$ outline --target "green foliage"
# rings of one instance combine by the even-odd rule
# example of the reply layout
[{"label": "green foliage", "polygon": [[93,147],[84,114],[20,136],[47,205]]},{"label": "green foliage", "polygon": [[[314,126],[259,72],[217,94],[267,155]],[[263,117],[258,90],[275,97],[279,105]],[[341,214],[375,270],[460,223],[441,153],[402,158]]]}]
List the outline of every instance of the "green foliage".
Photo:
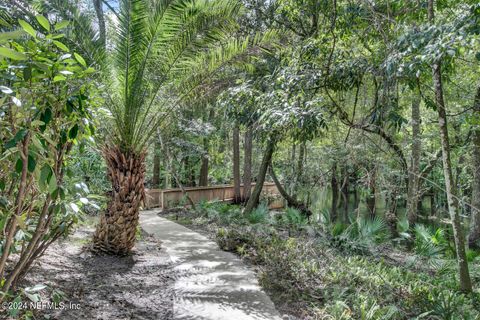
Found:
[{"label": "green foliage", "polygon": [[303,225],[307,223],[307,220],[305,216],[298,210],[294,208],[288,207],[285,210],[285,212],[281,214],[280,219],[281,222],[287,225]]},{"label": "green foliage", "polygon": [[237,252],[254,263],[260,263],[262,267],[260,277],[261,284],[269,291],[274,293],[278,303],[302,303],[311,318],[325,316],[335,319],[402,319],[406,317],[456,319],[475,319],[480,313],[475,309],[476,301],[474,296],[468,297],[452,290],[455,285],[455,280],[450,273],[438,278],[434,278],[427,274],[409,271],[401,267],[390,265],[380,260],[355,256],[332,255],[330,250],[322,244],[302,239],[283,239],[274,234],[268,237],[261,233],[246,230],[230,229],[221,229],[217,235],[217,240],[222,248],[231,251]]},{"label": "green foliage", "polygon": [[246,218],[249,223],[253,224],[264,223],[269,220],[269,211],[268,206],[265,202],[261,202],[250,214],[248,214]]},{"label": "green foliage", "polygon": [[[0,180],[3,187],[8,185],[9,189],[1,188],[0,195],[4,205],[0,207],[0,225],[9,227],[2,229],[0,238],[2,243],[0,271],[4,278],[0,280],[2,286],[0,290],[10,298],[12,286],[20,281],[35,259],[42,255],[51,243],[68,232],[81,217],[80,209],[86,201],[87,192],[78,189],[73,185],[65,184],[65,166],[71,161],[70,152],[74,146],[94,133],[93,111],[97,92],[91,77],[95,70],[79,63],[79,58],[75,59],[74,54],[65,44],[65,35],[52,29],[49,21],[44,16],[36,16],[35,21],[40,25],[40,29],[35,29],[32,25],[32,21],[19,20],[18,25],[12,22],[1,36],[0,47],[0,76],[3,84],[0,95]],[[23,30],[22,36],[18,37],[16,32],[7,30]],[[10,254],[17,254],[20,259],[9,259]],[[31,294],[25,289],[25,295]]]}]

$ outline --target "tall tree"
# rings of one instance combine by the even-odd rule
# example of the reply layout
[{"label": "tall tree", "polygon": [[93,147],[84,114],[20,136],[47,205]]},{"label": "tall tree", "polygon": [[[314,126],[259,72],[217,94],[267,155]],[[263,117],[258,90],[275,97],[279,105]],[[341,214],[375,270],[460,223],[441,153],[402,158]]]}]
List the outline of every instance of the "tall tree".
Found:
[{"label": "tall tree", "polygon": [[103,8],[103,4],[102,0],[93,0],[94,7],[96,12],[99,31],[99,40],[102,46],[105,47],[106,45],[106,26]]},{"label": "tall tree", "polygon": [[266,175],[275,149],[276,143],[275,138],[271,137],[267,140],[266,147],[259,170],[257,177],[256,184],[251,196],[248,201],[245,207],[244,214],[248,215],[252,212],[254,208],[258,205],[265,180]]},{"label": "tall tree", "polygon": [[241,203],[241,188],[240,165],[240,132],[239,125],[235,123],[233,130],[232,138],[233,152],[233,170],[234,192],[234,203]]},{"label": "tall tree", "polygon": [[331,172],[331,183],[330,181],[331,186],[332,198],[331,207],[331,211],[330,213],[332,221],[336,221],[337,217],[337,210],[339,197],[339,188],[337,176],[337,166],[336,162],[332,165]]},{"label": "tall tree", "polygon": [[410,226],[412,226],[416,223],[418,206],[419,192],[420,167],[421,145],[421,131],[420,102],[420,98],[415,94],[411,107],[411,116],[412,136],[411,159],[408,176],[407,207],[407,215]]},{"label": "tall tree", "polygon": [[160,188],[160,176],[161,158],[160,156],[161,146],[159,142],[156,142],[154,146],[153,170],[152,181],[152,187],[155,188]]},{"label": "tall tree", "polygon": [[101,216],[94,235],[93,250],[122,255],[128,254],[134,245],[140,205],[144,197],[144,180],[146,147],[153,133],[164,125],[169,113],[184,99],[208,76],[240,53],[245,53],[250,42],[248,38],[240,40],[233,37],[233,32],[238,28],[234,18],[240,13],[240,6],[238,2],[226,0],[215,1],[173,0],[161,0],[153,2],[148,0],[121,0],[116,14],[118,22],[114,30],[113,49],[109,56],[109,74],[104,76],[108,86],[109,97],[106,104],[112,113],[111,134],[103,149],[108,168],[108,176],[112,183],[112,190],[106,211]]},{"label": "tall tree", "polygon": [[480,239],[480,86],[479,86],[476,93],[473,110],[474,116],[474,121],[476,121],[476,126],[473,130],[472,139],[472,162],[473,180],[472,184],[471,207],[471,212],[470,231],[468,241],[471,248],[479,248],[480,246],[478,242]]},{"label": "tall tree", "polygon": [[252,134],[253,129],[249,126],[246,127],[244,138],[244,170],[243,181],[244,185],[243,196],[243,202],[247,202],[250,197],[251,193],[252,175],[252,156],[253,136],[253,132]]},{"label": "tall tree", "polygon": [[[456,187],[454,182],[451,162],[450,147],[447,122],[447,116],[443,90],[441,62],[440,58],[435,60],[432,68],[433,76],[433,83],[435,95],[435,99],[438,115],[438,124],[439,128],[442,153],[443,167],[448,207],[453,231],[459,272],[460,286],[461,290],[465,292],[472,292],[472,285],[468,268],[465,245],[465,238],[461,223],[458,198],[456,192]],[[428,16],[430,23],[434,24],[434,0],[428,0]]]}]

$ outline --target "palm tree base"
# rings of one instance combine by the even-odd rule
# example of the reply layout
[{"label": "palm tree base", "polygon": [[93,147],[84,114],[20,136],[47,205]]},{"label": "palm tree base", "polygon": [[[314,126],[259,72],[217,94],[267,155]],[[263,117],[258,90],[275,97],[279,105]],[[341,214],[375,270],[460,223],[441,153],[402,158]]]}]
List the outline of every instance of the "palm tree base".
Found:
[{"label": "palm tree base", "polygon": [[139,154],[123,152],[119,147],[107,147],[102,151],[107,164],[108,176],[112,184],[112,189],[106,211],[102,215],[94,233],[92,251],[116,255],[128,255],[135,244],[139,215],[139,210],[144,197],[145,155],[146,157],[146,151]]}]

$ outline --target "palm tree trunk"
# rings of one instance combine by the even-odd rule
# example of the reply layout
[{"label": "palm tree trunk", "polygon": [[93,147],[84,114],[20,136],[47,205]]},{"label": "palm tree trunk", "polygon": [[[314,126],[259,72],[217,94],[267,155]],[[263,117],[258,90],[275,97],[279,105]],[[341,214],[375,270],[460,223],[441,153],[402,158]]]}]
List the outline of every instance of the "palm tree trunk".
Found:
[{"label": "palm tree trunk", "polygon": [[407,215],[410,226],[413,227],[417,219],[418,209],[419,187],[420,167],[421,145],[420,127],[421,123],[420,112],[420,100],[417,95],[412,102],[411,116],[412,118],[412,139],[411,162],[408,177],[407,204]]},{"label": "palm tree trunk", "polygon": [[[470,247],[479,248],[480,246],[477,242],[480,240],[480,129],[477,127],[473,132],[472,139],[473,147],[472,159],[473,181],[472,187],[471,206],[471,210],[472,214],[471,217],[469,238],[468,239]],[[480,87],[478,87],[475,99],[474,106],[474,112],[480,117]]]},{"label": "palm tree trunk", "polygon": [[240,165],[240,158],[239,135],[239,127],[236,123],[233,130],[233,169],[234,191],[234,203],[241,203],[241,196]]},{"label": "palm tree trunk", "polygon": [[273,153],[275,148],[276,142],[273,138],[270,138],[267,143],[267,145],[262,161],[254,190],[246,205],[244,212],[246,215],[250,214],[253,210],[259,203],[260,196],[264,183],[267,171],[272,158]]},{"label": "palm tree trunk", "polygon": [[252,172],[252,150],[253,136],[251,127],[247,127],[244,138],[245,139],[244,144],[244,182],[243,180],[244,185],[243,200],[244,202],[248,202],[251,194]]},{"label": "palm tree trunk", "polygon": [[113,147],[107,147],[102,151],[107,164],[108,177],[112,184],[112,190],[106,211],[102,215],[96,229],[93,239],[93,250],[97,252],[102,252],[110,254],[121,255],[129,254],[135,243],[136,237],[136,232],[139,216],[139,209],[144,197],[145,156],[146,152],[138,154],[124,152],[119,148],[115,146]]},{"label": "palm tree trunk", "polygon": [[[455,242],[455,246],[459,271],[460,287],[463,292],[472,292],[472,285],[469,273],[465,247],[465,238],[462,227],[459,212],[459,205],[456,193],[456,187],[454,183],[451,162],[446,110],[443,93],[442,75],[440,61],[436,61],[433,66],[433,77],[435,97],[438,116],[438,120],[440,135],[442,154],[445,185],[448,206],[448,210],[450,215],[454,238]],[[434,0],[428,0],[428,16],[431,23],[434,23]]]}]

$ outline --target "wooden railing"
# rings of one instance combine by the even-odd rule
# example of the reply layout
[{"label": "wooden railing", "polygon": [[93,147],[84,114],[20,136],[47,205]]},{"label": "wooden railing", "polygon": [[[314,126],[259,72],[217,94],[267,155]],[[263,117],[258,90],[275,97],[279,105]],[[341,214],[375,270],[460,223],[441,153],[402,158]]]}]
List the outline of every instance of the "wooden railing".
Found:
[{"label": "wooden railing", "polygon": [[[190,199],[196,204],[205,201],[216,201],[229,202],[233,201],[234,195],[234,185],[217,185],[219,186],[197,187],[188,187],[184,188]],[[158,207],[162,209],[168,209],[183,204],[188,204],[184,194],[180,188],[173,189],[147,189],[145,204],[146,208],[151,208]],[[279,195],[278,190],[274,183],[265,183],[262,192],[263,197],[269,199],[269,207],[274,209],[283,207],[283,202]],[[243,185],[241,185],[241,193],[243,196]],[[254,188],[256,183],[252,183],[252,191]]]}]

